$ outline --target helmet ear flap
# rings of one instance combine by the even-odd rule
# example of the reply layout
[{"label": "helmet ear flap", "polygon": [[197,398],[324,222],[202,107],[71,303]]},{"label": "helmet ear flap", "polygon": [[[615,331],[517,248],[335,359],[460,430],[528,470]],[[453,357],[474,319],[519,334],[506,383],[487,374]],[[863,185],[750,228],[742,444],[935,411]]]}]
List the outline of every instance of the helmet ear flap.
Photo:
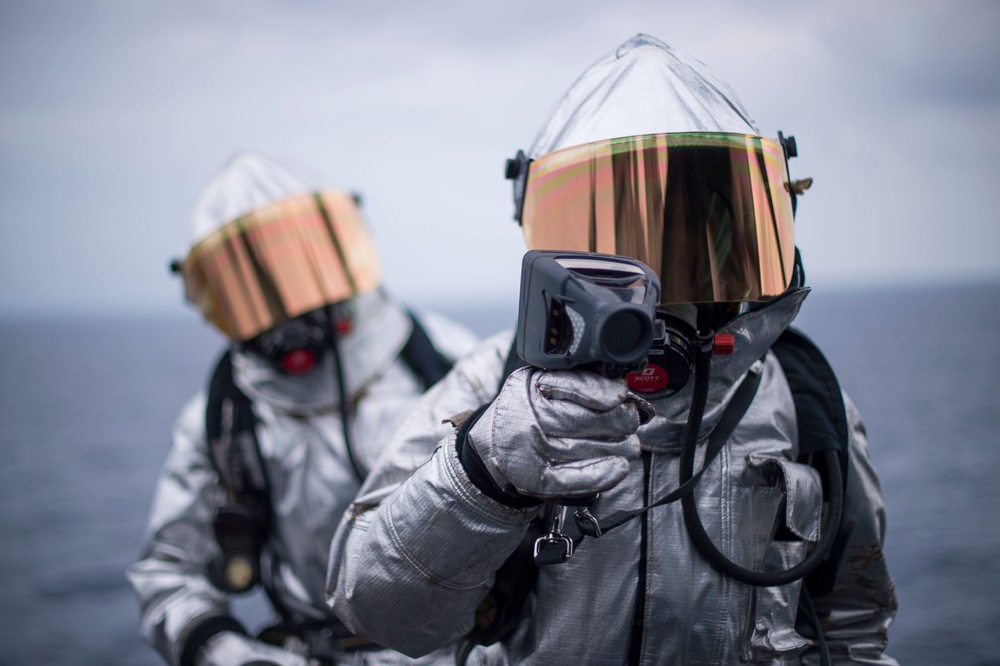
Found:
[{"label": "helmet ear flap", "polygon": [[527,177],[531,160],[525,154],[523,150],[519,150],[514,158],[511,158],[506,161],[505,172],[505,178],[513,181],[513,189],[515,209],[514,218],[520,226],[522,222],[522,216]]}]

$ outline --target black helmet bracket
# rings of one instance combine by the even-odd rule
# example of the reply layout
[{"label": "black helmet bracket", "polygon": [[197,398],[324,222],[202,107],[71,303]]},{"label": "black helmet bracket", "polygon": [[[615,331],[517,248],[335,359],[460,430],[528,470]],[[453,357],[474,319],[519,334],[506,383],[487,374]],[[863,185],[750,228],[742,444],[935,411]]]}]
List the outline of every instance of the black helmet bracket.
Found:
[{"label": "black helmet bracket", "polygon": [[513,181],[514,199],[515,206],[514,219],[521,224],[526,185],[530,163],[532,160],[526,156],[522,150],[518,150],[516,156],[507,160],[505,168],[505,178]]}]

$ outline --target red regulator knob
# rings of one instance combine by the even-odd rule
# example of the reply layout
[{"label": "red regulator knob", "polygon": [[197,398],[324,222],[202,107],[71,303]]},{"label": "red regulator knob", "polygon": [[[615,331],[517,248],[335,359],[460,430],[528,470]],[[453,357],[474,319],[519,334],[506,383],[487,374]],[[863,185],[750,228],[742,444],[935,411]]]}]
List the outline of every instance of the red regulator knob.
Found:
[{"label": "red regulator knob", "polygon": [[713,351],[715,355],[728,355],[733,353],[735,346],[735,340],[733,334],[716,334],[714,337],[714,344]]}]

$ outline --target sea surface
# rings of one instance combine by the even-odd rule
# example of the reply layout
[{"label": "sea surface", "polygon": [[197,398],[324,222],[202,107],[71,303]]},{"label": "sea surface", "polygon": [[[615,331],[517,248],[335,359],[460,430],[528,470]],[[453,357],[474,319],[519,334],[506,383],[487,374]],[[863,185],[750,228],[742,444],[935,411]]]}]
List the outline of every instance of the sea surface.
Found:
[{"label": "sea surface", "polygon": [[[201,386],[223,342],[191,312],[189,318],[73,318],[56,316],[0,320],[0,664],[91,665],[154,665],[162,662],[137,636],[137,604],[122,572],[139,555],[154,481],[167,452],[172,423],[185,400]],[[890,633],[890,651],[904,664],[1000,664],[1000,318],[1000,283],[942,288],[812,293],[795,323],[821,345],[866,420],[872,457],[880,473],[888,512],[887,552],[901,607]],[[513,326],[515,314],[501,308],[453,306],[442,310],[484,335]],[[250,622],[264,619],[259,598],[240,603]]]}]

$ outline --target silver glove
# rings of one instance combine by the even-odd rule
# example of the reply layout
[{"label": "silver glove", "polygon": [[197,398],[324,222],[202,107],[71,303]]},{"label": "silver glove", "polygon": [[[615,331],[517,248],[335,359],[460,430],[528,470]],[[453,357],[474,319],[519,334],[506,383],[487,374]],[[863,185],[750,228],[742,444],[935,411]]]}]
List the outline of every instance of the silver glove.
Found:
[{"label": "silver glove", "polygon": [[636,432],[641,420],[640,409],[647,418],[653,409],[648,403],[631,394],[624,379],[612,379],[584,370],[543,371],[532,367],[523,367],[509,376],[492,404],[470,430],[467,440],[479,455],[492,478],[501,489],[543,499],[589,496],[612,488],[627,475],[631,461],[639,457],[640,447]]},{"label": "silver glove", "polygon": [[195,666],[242,666],[264,664],[278,666],[308,666],[309,662],[303,657],[271,645],[255,640],[234,632],[225,631],[214,635],[198,651],[195,658]]}]

